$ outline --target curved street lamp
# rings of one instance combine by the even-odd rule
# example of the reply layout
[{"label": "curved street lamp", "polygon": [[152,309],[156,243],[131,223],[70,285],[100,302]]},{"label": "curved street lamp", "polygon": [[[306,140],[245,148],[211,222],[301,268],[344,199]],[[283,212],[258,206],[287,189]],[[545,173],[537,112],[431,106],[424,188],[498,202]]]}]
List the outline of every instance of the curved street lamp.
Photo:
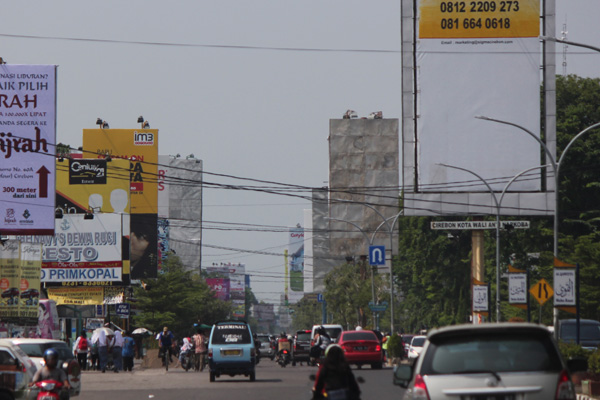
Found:
[{"label": "curved street lamp", "polygon": [[[555,207],[554,212],[553,231],[554,235],[553,240],[553,249],[554,257],[558,258],[559,253],[558,249],[559,213],[559,175],[561,166],[565,156],[575,141],[586,133],[595,128],[600,127],[600,123],[596,123],[584,129],[571,139],[565,148],[557,161],[543,141],[531,131],[524,127],[514,123],[482,116],[476,116],[475,118],[516,127],[529,135],[537,141],[541,145],[549,159],[554,173]],[[555,307],[553,324],[557,332],[558,316],[558,311]]]}]

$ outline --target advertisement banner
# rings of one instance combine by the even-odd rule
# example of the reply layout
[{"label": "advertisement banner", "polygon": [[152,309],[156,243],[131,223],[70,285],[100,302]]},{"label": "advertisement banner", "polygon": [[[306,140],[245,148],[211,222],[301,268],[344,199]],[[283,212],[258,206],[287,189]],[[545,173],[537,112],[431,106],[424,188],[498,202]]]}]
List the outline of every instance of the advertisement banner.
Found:
[{"label": "advertisement banner", "polygon": [[48,297],[56,302],[57,305],[93,305],[102,304],[104,299],[103,287],[80,287],[68,288],[56,287],[54,288],[48,288]]},{"label": "advertisement banner", "polygon": [[7,240],[0,247],[0,289],[1,293],[0,302],[0,314],[3,319],[16,319],[19,314],[20,284],[20,243],[16,240]]},{"label": "advertisement banner", "polygon": [[206,281],[207,285],[215,292],[215,298],[220,299],[218,300],[228,301],[230,297],[230,282],[228,278],[207,278]]},{"label": "advertisement banner", "polygon": [[0,64],[0,85],[2,106],[0,110],[0,177],[3,189],[0,193],[0,231],[4,234],[26,234],[47,235],[54,233],[55,177],[55,159],[49,155],[55,154],[56,134],[56,65],[14,65]]},{"label": "advertisement banner", "polygon": [[489,285],[473,285],[473,299],[472,308],[473,312],[478,312],[480,313],[489,312]]},{"label": "advertisement banner", "polygon": [[40,299],[39,304],[38,327],[40,337],[46,339],[60,339],[61,335],[58,314],[56,305],[57,305],[55,301],[51,299]]},{"label": "advertisement banner", "polygon": [[90,284],[99,285],[105,282],[122,281],[121,220],[122,216],[118,214],[94,214],[92,219],[87,219],[84,214],[64,214],[62,219],[56,219],[56,234],[52,236],[22,236],[16,237],[25,243],[31,243],[42,244],[42,262],[41,281],[70,283],[75,282],[86,282]]},{"label": "advertisement banner", "polygon": [[[516,132],[514,128],[475,118],[481,116],[504,120],[525,127],[540,138],[540,129],[540,0],[465,2],[453,2],[437,0],[418,0],[417,46],[416,51],[417,115],[415,160],[418,189],[424,192],[490,192],[486,186],[464,170],[449,168],[445,165],[457,166],[475,172],[489,182],[494,191],[502,191],[506,182],[497,177],[511,177],[528,168],[540,164],[539,144],[526,135]],[[526,178],[511,184],[511,191],[539,191],[541,187],[540,171],[534,171]]]},{"label": "advertisement banner", "polygon": [[120,158],[129,160],[129,176],[131,211],[130,228],[130,279],[154,278],[157,276],[158,260],[157,244],[158,240],[157,212],[158,191],[158,130],[152,129],[143,130],[137,129],[83,129],[83,140],[84,156],[102,158],[109,156],[113,159]]},{"label": "advertisement banner", "polygon": [[[62,159],[57,159],[56,208],[63,213],[85,213],[91,211],[95,213],[114,213],[123,215],[122,226],[122,238],[123,284],[129,284],[129,234],[130,226],[129,161],[122,159],[114,159],[109,162],[105,160],[76,158],[72,159]],[[85,171],[90,172],[86,179],[80,175]],[[105,173],[105,179],[100,178]],[[111,284],[118,283],[111,280]],[[89,178],[94,173],[94,178]]]},{"label": "advertisement banner", "polygon": [[301,227],[289,228],[289,243],[288,248],[289,270],[289,286],[288,299],[290,304],[294,304],[301,300],[304,295],[304,229]]},{"label": "advertisement banner", "polygon": [[42,244],[21,243],[21,256],[20,279],[20,294],[19,317],[24,324],[33,324],[38,318],[38,306],[40,294],[40,278],[42,263]]}]

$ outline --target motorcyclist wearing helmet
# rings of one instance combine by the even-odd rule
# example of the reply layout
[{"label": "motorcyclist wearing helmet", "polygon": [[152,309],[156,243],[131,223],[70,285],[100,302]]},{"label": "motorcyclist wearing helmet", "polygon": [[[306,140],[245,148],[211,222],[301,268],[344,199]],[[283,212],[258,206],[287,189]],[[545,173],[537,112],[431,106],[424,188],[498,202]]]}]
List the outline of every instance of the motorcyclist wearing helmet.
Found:
[{"label": "motorcyclist wearing helmet", "polygon": [[[67,390],[71,388],[67,375],[64,370],[58,367],[58,363],[59,353],[53,348],[49,348],[44,352],[43,357],[45,364],[43,368],[38,370],[35,374],[30,385],[33,386],[37,382],[47,380],[55,380],[63,383],[63,388]],[[68,398],[68,392],[64,390],[61,394],[61,398]]]},{"label": "motorcyclist wearing helmet", "polygon": [[277,342],[278,348],[278,356],[281,356],[281,354],[284,350],[288,350],[288,354],[291,350],[291,344],[285,332],[280,332],[280,337]]}]

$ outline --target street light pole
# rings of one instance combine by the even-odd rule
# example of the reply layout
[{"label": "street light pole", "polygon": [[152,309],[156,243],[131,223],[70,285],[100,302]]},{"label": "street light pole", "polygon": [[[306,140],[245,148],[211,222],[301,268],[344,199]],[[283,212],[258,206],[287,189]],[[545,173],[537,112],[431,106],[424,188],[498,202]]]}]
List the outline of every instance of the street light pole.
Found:
[{"label": "street light pole", "polygon": [[[592,129],[600,126],[600,123],[596,123],[586,128],[571,139],[563,151],[557,162],[546,144],[537,136],[526,128],[517,124],[510,122],[491,118],[483,116],[478,116],[474,118],[495,122],[502,124],[513,126],[523,131],[532,137],[541,145],[549,159],[554,173],[554,186],[555,193],[553,231],[553,249],[554,257],[558,258],[559,254],[558,243],[559,219],[559,178],[560,168],[566,154],[576,140]],[[557,333],[558,329],[558,311],[555,307],[554,312],[554,319],[553,324]]]},{"label": "street light pole", "polygon": [[[376,231],[375,231],[370,239],[366,232],[353,222],[345,220],[334,218],[326,218],[330,220],[337,221],[347,223],[352,225],[360,231],[365,237],[370,246],[372,246],[374,238]],[[374,306],[376,304],[375,299],[374,276],[373,272],[373,268],[371,265],[371,280],[372,298],[372,302]],[[372,311],[373,326],[377,325],[376,324],[376,312]],[[378,331],[379,329],[378,325],[377,327]]]},{"label": "street light pole", "polygon": [[500,307],[501,303],[500,294],[500,224],[501,204],[506,193],[511,184],[524,174],[533,170],[543,168],[550,165],[537,166],[526,169],[520,172],[511,179],[504,187],[499,199],[497,198],[495,193],[485,179],[472,171],[464,168],[443,164],[439,164],[443,166],[460,170],[470,173],[480,179],[486,186],[490,192],[496,204],[496,224],[495,228],[496,234],[496,322],[499,322],[501,317]]},{"label": "street light pole", "polygon": [[[387,225],[390,238],[390,332],[394,333],[394,291],[393,268],[393,225],[389,225],[388,221],[390,218],[386,219],[384,215],[373,206],[367,203],[359,202],[350,200],[338,199],[332,199],[332,201],[347,203],[361,204],[371,209],[375,212],[381,217],[383,221],[377,228],[374,232],[372,242],[374,240],[374,236],[382,225]],[[391,218],[396,218],[403,213],[401,212],[394,217]],[[396,221],[394,219],[394,224]]]}]

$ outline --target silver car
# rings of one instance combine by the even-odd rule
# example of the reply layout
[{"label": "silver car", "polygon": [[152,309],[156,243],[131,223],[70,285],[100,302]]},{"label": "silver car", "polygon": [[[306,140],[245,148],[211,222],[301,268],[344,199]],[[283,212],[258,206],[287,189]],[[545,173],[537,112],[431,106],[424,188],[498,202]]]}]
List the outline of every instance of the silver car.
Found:
[{"label": "silver car", "polygon": [[461,325],[445,327],[430,332],[422,352],[414,365],[399,365],[394,373],[394,384],[407,388],[404,399],[449,399],[476,400],[480,399],[521,400],[576,399],[575,389],[571,381],[570,373],[587,369],[587,360],[570,360],[567,364],[562,359],[555,341],[545,326],[525,323],[489,323],[480,325]]}]

